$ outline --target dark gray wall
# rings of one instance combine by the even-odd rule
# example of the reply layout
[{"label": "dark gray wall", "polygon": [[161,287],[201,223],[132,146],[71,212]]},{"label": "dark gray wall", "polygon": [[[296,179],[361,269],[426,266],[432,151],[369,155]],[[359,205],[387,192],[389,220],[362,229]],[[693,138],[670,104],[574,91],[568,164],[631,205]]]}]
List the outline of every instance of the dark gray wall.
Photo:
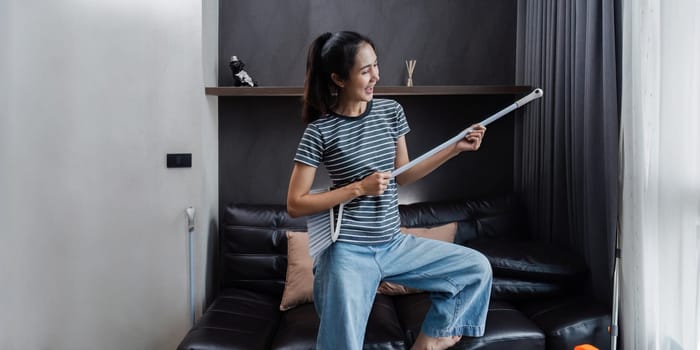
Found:
[{"label": "dark gray wall", "polygon": [[255,0],[220,0],[220,59],[219,86],[232,85],[232,76],[227,64],[231,56],[236,55],[247,64],[245,70],[262,85],[303,85],[308,44],[321,33],[345,30],[353,30],[369,36],[375,43],[380,64],[381,85],[404,85],[406,80],[405,59],[417,59],[417,64],[414,73],[414,83],[418,85],[463,84],[513,84],[515,74],[516,0],[380,0],[297,0],[293,1]]},{"label": "dark gray wall", "polygon": [[[220,5],[220,86],[231,85],[231,75],[226,63],[232,54],[246,61],[246,70],[262,85],[303,85],[307,45],[322,31],[354,30],[367,34],[375,41],[380,63],[381,85],[403,85],[405,81],[404,58],[418,59],[414,80],[416,85],[476,85],[513,84],[515,61],[516,0],[479,1],[475,0],[449,1],[440,0],[406,1],[401,0],[363,1],[229,1],[221,0]],[[300,97],[219,97],[220,208],[228,202],[285,203],[288,181],[293,164],[292,159],[304,127],[300,119]],[[401,189],[400,202],[482,197],[513,191],[513,115],[491,125],[480,152],[463,154],[419,182]],[[479,96],[409,96],[395,97],[404,107],[412,131],[407,136],[410,156],[414,158],[452,136],[471,123],[478,121],[514,102],[516,95]],[[327,177],[321,175],[317,182],[319,186],[327,182]]]}]

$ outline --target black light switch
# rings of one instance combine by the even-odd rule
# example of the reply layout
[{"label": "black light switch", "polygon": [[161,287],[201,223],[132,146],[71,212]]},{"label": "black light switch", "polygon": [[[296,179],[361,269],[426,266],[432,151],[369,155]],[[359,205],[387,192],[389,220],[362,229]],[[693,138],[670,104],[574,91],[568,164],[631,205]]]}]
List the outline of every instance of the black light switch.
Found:
[{"label": "black light switch", "polygon": [[191,168],[192,164],[192,157],[191,153],[178,153],[176,154],[167,154],[167,168]]}]

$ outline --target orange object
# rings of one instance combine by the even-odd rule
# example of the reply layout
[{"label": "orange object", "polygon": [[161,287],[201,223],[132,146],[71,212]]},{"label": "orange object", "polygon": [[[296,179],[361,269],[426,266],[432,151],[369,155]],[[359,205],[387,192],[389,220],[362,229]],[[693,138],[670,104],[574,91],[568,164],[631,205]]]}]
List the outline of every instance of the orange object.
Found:
[{"label": "orange object", "polygon": [[588,344],[583,344],[575,346],[574,350],[599,350],[598,348],[592,345]]}]

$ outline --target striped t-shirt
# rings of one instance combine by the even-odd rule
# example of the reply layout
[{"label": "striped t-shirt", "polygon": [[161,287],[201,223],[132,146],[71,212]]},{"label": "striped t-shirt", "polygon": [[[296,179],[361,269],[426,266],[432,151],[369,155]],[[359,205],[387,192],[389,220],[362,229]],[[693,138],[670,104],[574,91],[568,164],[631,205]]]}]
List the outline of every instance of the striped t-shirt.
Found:
[{"label": "striped t-shirt", "polygon": [[[336,114],[329,114],[309,124],[302,137],[294,160],[317,168],[322,162],[329,174],[335,189],[360,180],[377,171],[384,172],[393,170],[396,152],[396,140],[410,131],[401,105],[395,101],[386,99],[374,99],[368,102],[365,112],[358,117],[349,117]],[[360,244],[371,244],[387,242],[399,231],[400,222],[398,210],[398,201],[397,184],[393,178],[381,196],[360,196],[345,204],[338,241]]]}]

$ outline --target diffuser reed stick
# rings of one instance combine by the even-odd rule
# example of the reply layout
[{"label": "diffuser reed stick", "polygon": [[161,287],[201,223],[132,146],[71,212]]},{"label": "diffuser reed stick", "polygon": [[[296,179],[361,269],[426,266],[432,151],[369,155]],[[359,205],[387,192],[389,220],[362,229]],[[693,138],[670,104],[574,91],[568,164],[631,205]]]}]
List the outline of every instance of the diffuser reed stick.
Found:
[{"label": "diffuser reed stick", "polygon": [[414,69],[415,69],[416,61],[414,58],[413,60],[409,60],[405,61],[408,73],[408,77],[406,85],[410,87],[413,86],[413,78],[412,80]]}]

